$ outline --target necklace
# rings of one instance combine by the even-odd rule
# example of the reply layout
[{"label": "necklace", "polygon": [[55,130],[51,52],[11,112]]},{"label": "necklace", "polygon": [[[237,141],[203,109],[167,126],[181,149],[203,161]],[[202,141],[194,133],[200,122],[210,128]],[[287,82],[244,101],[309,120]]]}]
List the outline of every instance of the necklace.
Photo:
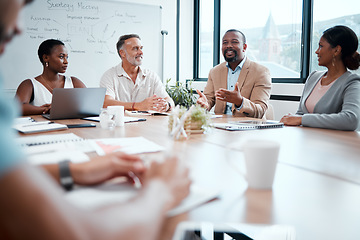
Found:
[{"label": "necklace", "polygon": [[335,77],[330,78],[326,75],[322,77],[321,81],[321,85],[326,86],[331,84],[337,80],[342,74],[336,74]]},{"label": "necklace", "polygon": [[41,78],[46,86],[47,87],[50,89],[50,92],[53,92],[53,88],[50,86],[42,75],[40,75]]}]

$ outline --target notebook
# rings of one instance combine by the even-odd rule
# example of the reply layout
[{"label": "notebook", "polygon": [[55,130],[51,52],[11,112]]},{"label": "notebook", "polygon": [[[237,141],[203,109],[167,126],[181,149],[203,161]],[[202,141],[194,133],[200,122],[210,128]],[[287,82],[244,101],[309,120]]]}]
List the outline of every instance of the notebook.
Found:
[{"label": "notebook", "polygon": [[80,137],[73,133],[66,133],[64,134],[53,134],[39,135],[26,137],[22,137],[17,139],[18,144],[22,147],[27,147],[41,145],[52,144],[68,142],[75,142],[84,141],[84,139]]},{"label": "notebook", "polygon": [[103,105],[106,89],[104,88],[55,88],[53,91],[52,101],[50,114],[44,114],[43,117],[53,120],[54,119],[65,119],[82,118],[92,116],[98,116]]},{"label": "notebook", "polygon": [[30,122],[22,124],[17,124],[13,125],[13,128],[22,133],[27,134],[34,133],[51,131],[60,130],[65,130],[69,128],[66,125],[52,122],[48,121],[41,121],[39,122]]},{"label": "notebook", "polygon": [[23,150],[26,154],[28,162],[35,164],[50,164],[57,163],[62,160],[66,159],[72,162],[81,162],[88,161],[89,158],[86,153],[95,151],[91,144],[88,143],[88,141],[78,136],[73,133],[67,133],[63,134],[52,134],[40,135],[25,137],[18,138],[17,141],[18,144]]},{"label": "notebook", "polygon": [[280,128],[284,126],[284,124],[280,122],[276,121],[253,120],[245,120],[243,121],[237,121],[225,123],[213,123],[212,126],[216,128],[222,129],[230,131],[253,130],[256,129],[277,128]]}]

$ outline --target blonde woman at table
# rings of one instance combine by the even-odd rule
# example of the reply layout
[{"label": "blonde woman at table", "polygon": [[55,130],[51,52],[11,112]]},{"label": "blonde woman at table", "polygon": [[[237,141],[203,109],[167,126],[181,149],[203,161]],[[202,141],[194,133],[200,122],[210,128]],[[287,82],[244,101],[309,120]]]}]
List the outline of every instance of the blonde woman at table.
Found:
[{"label": "blonde woman at table", "polygon": [[71,77],[63,75],[66,71],[68,66],[68,52],[63,42],[53,39],[48,39],[41,43],[38,50],[38,56],[43,67],[43,71],[42,74],[34,78],[24,80],[19,86],[16,93],[16,96],[22,104],[22,115],[34,115],[48,113],[51,108],[52,93],[54,88],[86,88],[85,84],[77,78],[72,76]]},{"label": "blonde woman at table", "polygon": [[285,125],[294,126],[302,125],[308,127],[322,128],[340,130],[356,130],[359,125],[360,117],[360,76],[349,71],[358,69],[360,62],[360,56],[357,51],[358,45],[358,39],[355,33],[349,28],[345,26],[336,26],[325,30],[319,42],[319,46],[315,53],[318,55],[318,64],[327,68],[327,71],[316,71],[310,74],[305,84],[298,110],[295,115],[287,114],[281,120]]}]

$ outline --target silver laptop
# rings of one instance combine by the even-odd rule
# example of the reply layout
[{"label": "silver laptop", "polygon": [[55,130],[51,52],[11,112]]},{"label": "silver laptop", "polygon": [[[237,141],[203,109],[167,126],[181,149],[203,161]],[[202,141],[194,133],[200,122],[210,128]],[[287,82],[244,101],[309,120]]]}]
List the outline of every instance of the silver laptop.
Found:
[{"label": "silver laptop", "polygon": [[230,131],[253,130],[257,129],[276,128],[280,128],[284,126],[285,125],[281,122],[275,121],[266,120],[268,121],[262,120],[244,120],[240,121],[236,121],[224,123],[213,123],[212,126],[216,128],[222,129]]},{"label": "silver laptop", "polygon": [[51,109],[49,114],[45,114],[42,116],[50,120],[61,119],[67,119],[82,118],[92,116],[98,116],[103,105],[106,89],[104,88],[57,88],[53,90],[52,102],[51,105]]}]

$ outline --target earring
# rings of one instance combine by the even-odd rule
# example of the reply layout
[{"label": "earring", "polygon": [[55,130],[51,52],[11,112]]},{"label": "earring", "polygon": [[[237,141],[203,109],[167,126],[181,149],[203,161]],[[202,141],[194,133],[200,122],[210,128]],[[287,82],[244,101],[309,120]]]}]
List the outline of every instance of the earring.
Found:
[{"label": "earring", "polygon": [[49,66],[48,62],[46,62],[45,65],[47,68]]},{"label": "earring", "polygon": [[335,67],[335,55],[333,55],[332,64],[333,67]]}]

